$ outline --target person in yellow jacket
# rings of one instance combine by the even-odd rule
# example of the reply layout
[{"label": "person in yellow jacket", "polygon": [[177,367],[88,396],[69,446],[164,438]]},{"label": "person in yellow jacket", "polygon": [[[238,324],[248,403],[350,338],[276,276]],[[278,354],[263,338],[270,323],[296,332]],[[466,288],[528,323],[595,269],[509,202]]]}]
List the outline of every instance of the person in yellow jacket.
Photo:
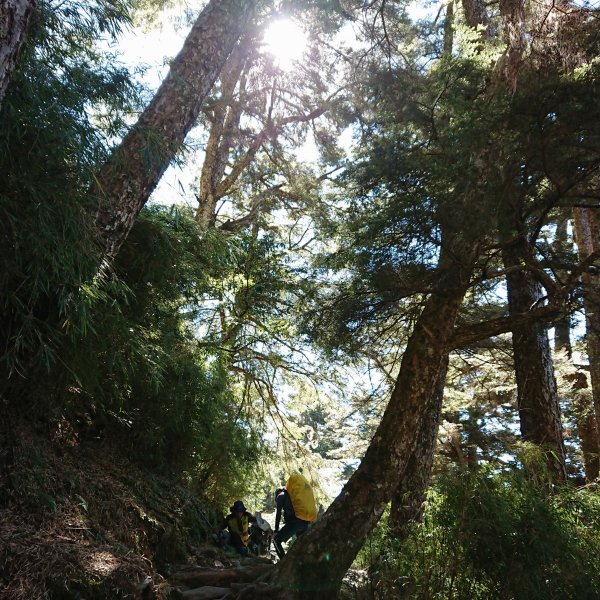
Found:
[{"label": "person in yellow jacket", "polygon": [[[273,540],[276,551],[280,559],[286,554],[281,543],[288,541],[292,537],[302,535],[317,518],[317,510],[312,488],[306,478],[299,473],[295,473],[287,480],[285,488],[276,489],[276,508],[275,533]],[[282,514],[286,523],[280,531],[279,526]]]},{"label": "person in yellow jacket", "polygon": [[248,555],[248,546],[250,538],[250,533],[249,531],[250,523],[256,523],[256,518],[249,513],[241,500],[236,500],[230,508],[230,514],[226,516],[222,524],[222,529],[228,528],[229,534],[229,545],[236,549],[242,556]]}]

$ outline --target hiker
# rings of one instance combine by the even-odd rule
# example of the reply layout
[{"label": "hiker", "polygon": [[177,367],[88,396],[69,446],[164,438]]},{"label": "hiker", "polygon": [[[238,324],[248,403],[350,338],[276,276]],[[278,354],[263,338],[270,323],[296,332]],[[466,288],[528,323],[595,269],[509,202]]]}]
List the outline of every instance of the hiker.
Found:
[{"label": "hiker", "polygon": [[[276,507],[275,534],[273,540],[276,551],[281,560],[285,554],[282,544],[294,536],[302,535],[317,518],[317,511],[313,491],[309,483],[303,475],[295,473],[287,480],[285,488],[278,488],[275,493]],[[280,532],[279,527],[282,514],[285,524]]]},{"label": "hiker", "polygon": [[248,546],[250,537],[249,532],[249,523],[256,523],[256,518],[248,513],[242,500],[236,500],[230,508],[230,514],[223,520],[222,529],[228,528],[229,534],[229,545],[236,549],[240,555],[245,556],[248,554]]}]

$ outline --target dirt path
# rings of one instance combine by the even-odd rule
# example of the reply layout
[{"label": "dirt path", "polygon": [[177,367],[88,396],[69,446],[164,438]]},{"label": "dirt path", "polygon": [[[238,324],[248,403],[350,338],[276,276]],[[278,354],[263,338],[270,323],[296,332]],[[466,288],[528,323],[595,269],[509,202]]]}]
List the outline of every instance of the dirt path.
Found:
[{"label": "dirt path", "polygon": [[190,600],[235,600],[255,598],[278,598],[276,590],[261,581],[267,578],[274,566],[274,562],[268,558],[258,557],[251,557],[229,560],[212,557],[208,560],[203,556],[200,561],[203,565],[191,565],[183,567],[175,572],[169,579],[169,583],[174,589],[174,597]]}]

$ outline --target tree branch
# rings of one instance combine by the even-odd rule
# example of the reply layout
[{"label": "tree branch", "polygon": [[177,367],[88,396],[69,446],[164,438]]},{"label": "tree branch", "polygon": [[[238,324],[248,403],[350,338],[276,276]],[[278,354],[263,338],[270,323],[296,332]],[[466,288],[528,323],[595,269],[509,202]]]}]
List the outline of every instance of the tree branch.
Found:
[{"label": "tree branch", "polygon": [[562,306],[555,304],[548,304],[548,305],[534,309],[528,312],[490,320],[466,326],[456,328],[450,338],[448,345],[448,350],[452,350],[465,347],[478,341],[512,331],[518,328],[537,322],[548,322],[559,316],[562,310]]}]

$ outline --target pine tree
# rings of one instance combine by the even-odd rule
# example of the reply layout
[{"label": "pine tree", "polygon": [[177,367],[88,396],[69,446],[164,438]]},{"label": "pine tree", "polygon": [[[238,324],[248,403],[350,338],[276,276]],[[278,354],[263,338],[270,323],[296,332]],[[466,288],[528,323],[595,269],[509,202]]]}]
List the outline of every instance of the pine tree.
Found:
[{"label": "pine tree", "polygon": [[[347,316],[349,325],[356,328],[356,322],[375,320],[375,306],[385,315],[400,305],[404,296],[421,294],[421,310],[402,355],[400,371],[388,407],[361,464],[321,522],[298,541],[288,559],[278,566],[277,576],[284,587],[300,590],[299,597],[326,597],[335,589],[365,536],[374,525],[398,486],[427,415],[433,409],[432,397],[448,347],[456,346],[459,337],[493,330],[502,323],[512,330],[517,322],[533,323],[535,318],[556,315],[566,291],[533,266],[551,299],[535,316],[526,311],[498,320],[453,328],[468,289],[487,279],[504,276],[504,271],[494,272],[502,245],[497,227],[510,208],[506,201],[506,191],[515,180],[501,169],[505,163],[514,170],[513,156],[525,156],[528,192],[539,215],[529,232],[535,240],[551,208],[582,190],[591,183],[596,163],[595,151],[569,157],[571,166],[582,160],[579,169],[560,168],[560,185],[550,175],[539,150],[540,141],[562,147],[557,135],[566,134],[570,144],[580,125],[559,133],[551,124],[549,134],[529,137],[525,119],[537,122],[533,110],[520,121],[525,107],[540,93],[533,84],[541,71],[544,91],[556,82],[560,68],[540,42],[530,62],[532,75],[520,66],[525,52],[521,5],[502,2],[499,24],[486,19],[472,23],[472,31],[464,30],[461,49],[464,53],[439,70],[430,69],[423,77],[408,70],[399,86],[389,71],[375,96],[379,102],[372,124],[364,127],[369,150],[359,188],[364,206],[352,206],[355,238],[342,252],[357,272],[369,279],[363,286],[356,276],[354,290],[364,292],[355,304],[364,310]],[[437,96],[432,88],[432,73],[441,73],[439,81],[447,84]],[[466,16],[481,15],[484,4],[468,3]],[[351,529],[358,540],[340,541],[342,527]],[[570,273],[566,288],[571,290],[581,264]],[[549,414],[546,406],[535,416],[541,424]],[[553,26],[561,22],[560,11],[551,11]],[[385,108],[396,104],[400,117]],[[505,26],[505,39],[493,35]],[[560,416],[553,412],[549,415],[555,424]],[[571,85],[567,74],[565,89]],[[438,267],[432,267],[436,254]],[[584,103],[590,98],[586,89]]]}]

